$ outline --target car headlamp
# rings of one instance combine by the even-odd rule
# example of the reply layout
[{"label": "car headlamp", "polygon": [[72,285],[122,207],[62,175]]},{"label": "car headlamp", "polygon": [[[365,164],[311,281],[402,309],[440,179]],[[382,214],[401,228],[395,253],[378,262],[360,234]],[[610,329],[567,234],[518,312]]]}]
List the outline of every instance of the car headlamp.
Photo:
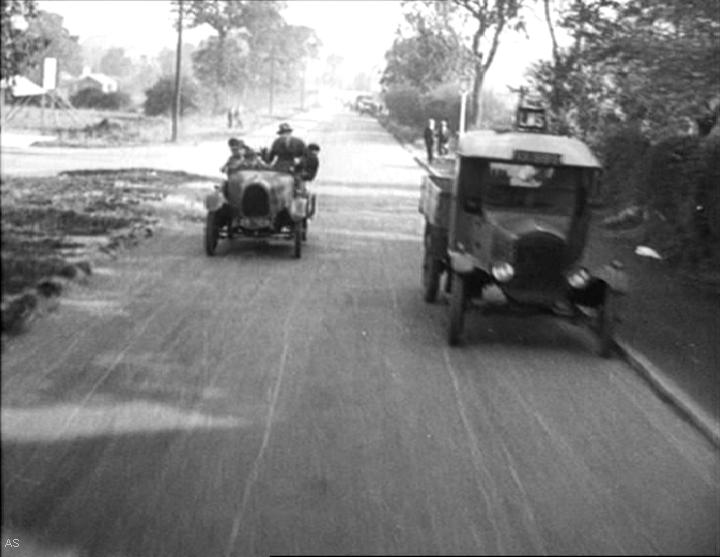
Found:
[{"label": "car headlamp", "polygon": [[572,288],[577,289],[581,289],[585,288],[588,284],[590,280],[590,274],[587,269],[581,267],[581,268],[574,269],[568,273],[566,277],[569,284]]},{"label": "car headlamp", "polygon": [[513,278],[514,274],[514,268],[510,263],[504,262],[493,263],[491,271],[494,278],[499,282],[507,282]]}]

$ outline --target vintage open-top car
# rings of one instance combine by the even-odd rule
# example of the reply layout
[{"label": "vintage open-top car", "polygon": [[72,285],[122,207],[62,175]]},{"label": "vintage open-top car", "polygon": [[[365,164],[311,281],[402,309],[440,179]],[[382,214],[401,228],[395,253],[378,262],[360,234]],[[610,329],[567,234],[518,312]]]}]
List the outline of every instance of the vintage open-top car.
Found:
[{"label": "vintage open-top car", "polygon": [[293,253],[296,258],[301,258],[302,243],[307,237],[308,221],[315,213],[315,197],[307,192],[305,187],[300,188],[293,174],[270,169],[241,169],[231,174],[223,186],[207,196],[205,204],[208,211],[206,220],[205,237],[205,250],[208,255],[214,255],[219,238],[232,238],[238,236],[257,238],[265,238],[272,237],[293,240]]},{"label": "vintage open-top car", "polygon": [[449,344],[458,345],[463,334],[465,312],[473,298],[481,298],[488,287],[495,284],[505,297],[505,309],[521,309],[524,315],[535,310],[575,319],[585,317],[598,333],[601,355],[608,356],[613,345],[614,295],[626,290],[625,277],[617,262],[593,273],[580,265],[589,226],[588,194],[599,174],[600,164],[585,144],[574,138],[522,131],[503,132],[482,130],[465,133],[460,137],[453,176],[430,175],[423,177],[419,209],[426,219],[423,279],[425,300],[430,303],[436,299],[442,274],[447,273],[445,288],[450,295]]}]

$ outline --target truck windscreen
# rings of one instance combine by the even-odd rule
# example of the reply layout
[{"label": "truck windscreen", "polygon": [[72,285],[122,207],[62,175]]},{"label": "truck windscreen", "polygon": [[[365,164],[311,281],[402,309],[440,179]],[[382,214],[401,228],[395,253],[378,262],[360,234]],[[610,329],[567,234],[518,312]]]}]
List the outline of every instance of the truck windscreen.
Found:
[{"label": "truck windscreen", "polygon": [[577,193],[581,186],[582,173],[580,169],[569,167],[557,167],[515,163],[475,160],[470,164],[464,164],[471,161],[463,161],[463,168],[461,172],[461,196],[472,206],[481,205],[488,209],[505,209],[563,215],[571,215],[575,209],[577,201]]}]

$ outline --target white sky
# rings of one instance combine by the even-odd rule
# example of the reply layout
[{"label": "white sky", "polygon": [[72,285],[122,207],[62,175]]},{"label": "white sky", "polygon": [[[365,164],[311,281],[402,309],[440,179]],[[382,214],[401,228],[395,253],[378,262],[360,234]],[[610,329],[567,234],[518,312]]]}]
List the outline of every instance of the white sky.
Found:
[{"label": "white sky", "polygon": [[[335,52],[345,58],[348,70],[353,73],[373,68],[380,69],[384,68],[384,54],[392,44],[398,24],[402,21],[400,2],[387,0],[289,0],[284,15],[289,23],[315,28],[324,45],[325,53]],[[123,47],[130,56],[145,54],[152,57],[164,48],[175,48],[176,36],[173,29],[169,0],[39,0],[39,9],[63,15],[65,26],[71,34],[78,35],[81,43],[88,38],[102,38],[105,45]],[[530,62],[540,57],[550,57],[549,35],[545,29],[540,9],[536,8],[536,14],[531,14],[528,23],[532,41],[516,34],[506,33],[486,82],[492,89],[505,90],[505,85],[519,85],[525,68]],[[196,44],[207,35],[207,31],[200,28],[184,31],[184,41]]]}]

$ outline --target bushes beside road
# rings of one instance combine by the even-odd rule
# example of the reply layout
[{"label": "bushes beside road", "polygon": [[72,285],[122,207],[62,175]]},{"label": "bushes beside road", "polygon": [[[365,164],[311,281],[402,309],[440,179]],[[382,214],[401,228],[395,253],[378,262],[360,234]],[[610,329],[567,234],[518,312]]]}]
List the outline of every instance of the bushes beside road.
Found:
[{"label": "bushes beside road", "polygon": [[671,136],[652,144],[637,128],[625,128],[609,133],[596,149],[604,165],[600,202],[610,211],[630,216],[627,224],[631,226],[642,225],[643,242],[652,246],[674,265],[690,269],[703,269],[720,268],[720,136],[713,135],[703,138],[696,136]]}]

